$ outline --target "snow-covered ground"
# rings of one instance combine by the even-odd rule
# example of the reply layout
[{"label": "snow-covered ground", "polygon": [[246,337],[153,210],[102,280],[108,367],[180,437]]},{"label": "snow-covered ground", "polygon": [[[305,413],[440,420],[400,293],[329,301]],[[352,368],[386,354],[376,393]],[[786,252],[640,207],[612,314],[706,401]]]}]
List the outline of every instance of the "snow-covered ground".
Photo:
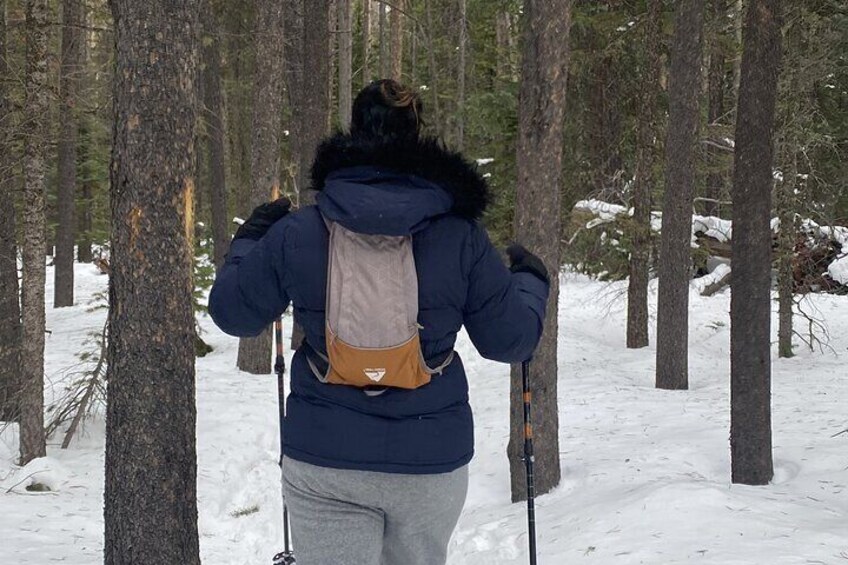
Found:
[{"label": "snow-covered ground", "polygon": [[[812,296],[806,306],[828,320],[832,350],[811,352],[799,346],[796,359],[773,361],[774,483],[763,488],[729,484],[729,291],[707,299],[691,292],[690,343],[691,391],[672,392],[653,389],[654,348],[630,352],[624,348],[625,283],[603,284],[575,275],[564,275],[562,288],[559,391],[562,486],[537,500],[539,562],[544,565],[567,564],[848,564],[848,434],[835,435],[848,426],[848,297]],[[215,352],[197,363],[199,513],[202,557],[205,564],[267,565],[281,538],[275,378],[240,374],[234,368],[237,342],[216,330],[207,318],[202,325]],[[67,451],[59,449],[60,437],[51,439],[48,458],[21,470],[11,464],[18,446],[11,432],[0,435],[0,564],[38,565],[56,563],[87,565],[101,562],[104,422],[92,420]],[[518,564],[527,562],[525,505],[509,503],[509,477],[505,453],[508,436],[508,367],[480,360],[464,335],[457,346],[468,368],[476,423],[477,455],[472,464],[469,499],[449,551],[451,565]],[[48,311],[47,372],[50,382],[60,387],[62,369],[77,362],[74,356],[88,332],[100,330],[105,311],[88,312],[87,303],[107,282],[91,266],[77,265],[78,307]],[[23,488],[35,479],[54,488],[48,493],[29,493]]]}]

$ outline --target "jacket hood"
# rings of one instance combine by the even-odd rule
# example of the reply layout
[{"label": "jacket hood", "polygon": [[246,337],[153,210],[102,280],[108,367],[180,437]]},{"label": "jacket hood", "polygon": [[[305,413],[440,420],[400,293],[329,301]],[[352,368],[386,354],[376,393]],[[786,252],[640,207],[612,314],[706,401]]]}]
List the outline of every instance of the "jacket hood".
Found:
[{"label": "jacket hood", "polygon": [[473,166],[458,153],[446,149],[438,140],[431,138],[386,142],[340,133],[320,143],[312,169],[313,188],[318,191],[317,202],[322,214],[356,232],[401,235],[413,233],[426,225],[430,219],[441,215],[452,214],[470,220],[480,219],[490,200],[489,187]]}]

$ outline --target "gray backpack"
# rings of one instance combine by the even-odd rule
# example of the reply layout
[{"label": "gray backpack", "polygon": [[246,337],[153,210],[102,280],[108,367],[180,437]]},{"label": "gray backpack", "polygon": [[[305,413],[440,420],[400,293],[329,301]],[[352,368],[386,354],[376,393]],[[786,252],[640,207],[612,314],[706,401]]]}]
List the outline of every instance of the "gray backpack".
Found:
[{"label": "gray backpack", "polygon": [[323,376],[311,362],[314,373],[324,382],[362,387],[380,386],[414,389],[429,383],[432,375],[441,373],[453,360],[453,351],[441,365],[433,369],[428,367],[423,357],[420,343],[418,318],[418,283],[411,236],[374,235],[355,233],[325,218],[329,234],[329,248],[326,301],[326,342],[328,370]]}]

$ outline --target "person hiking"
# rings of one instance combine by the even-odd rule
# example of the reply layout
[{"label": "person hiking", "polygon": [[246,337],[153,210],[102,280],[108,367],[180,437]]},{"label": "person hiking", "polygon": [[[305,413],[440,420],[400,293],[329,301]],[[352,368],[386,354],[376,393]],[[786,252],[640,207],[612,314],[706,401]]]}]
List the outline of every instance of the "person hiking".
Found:
[{"label": "person hiking", "polygon": [[211,290],[208,312],[226,334],[243,337],[258,335],[291,304],[305,337],[293,356],[284,427],[283,485],[298,565],[444,565],[448,544],[466,499],[469,463],[473,454],[473,425],[464,365],[454,346],[462,325],[478,352],[485,358],[506,363],[522,362],[531,356],[541,336],[549,287],[549,276],[541,260],[517,244],[508,249],[508,269],[479,222],[491,198],[486,183],[470,163],[437,140],[420,134],[423,105],[418,94],[392,80],[379,80],[362,89],[353,105],[350,133],[339,133],[320,143],[311,172],[312,188],[317,191],[316,204],[292,212],[287,198],[259,206],[235,234],[227,259]]}]

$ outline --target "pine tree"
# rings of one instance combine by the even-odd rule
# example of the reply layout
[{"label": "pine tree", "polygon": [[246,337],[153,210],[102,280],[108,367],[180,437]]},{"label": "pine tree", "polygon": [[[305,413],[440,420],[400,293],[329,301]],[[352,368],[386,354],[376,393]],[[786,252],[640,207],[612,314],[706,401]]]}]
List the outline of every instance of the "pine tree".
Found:
[{"label": "pine tree", "polygon": [[387,38],[387,7],[385,2],[380,1],[379,6],[378,35],[379,47],[379,70],[381,79],[388,77],[391,69],[391,64],[389,58],[389,44]]},{"label": "pine tree", "polygon": [[342,130],[346,131],[349,127],[351,119],[352,93],[352,49],[353,41],[352,18],[352,7],[351,0],[337,0],[338,16],[339,56],[339,93],[338,102],[339,124]]},{"label": "pine tree", "polygon": [[[561,473],[559,461],[557,386],[557,353],[559,269],[559,238],[549,236],[560,232],[560,182],[562,155],[562,133],[565,105],[568,58],[568,34],[570,25],[572,0],[524,0],[525,25],[521,80],[519,96],[519,132],[516,159],[518,172],[515,219],[515,239],[537,255],[545,262],[551,277],[550,299],[542,339],[531,366],[533,377],[533,413],[536,444],[536,492],[543,495],[559,484]],[[526,498],[524,465],[522,459],[523,433],[523,402],[520,367],[512,366],[510,403],[511,432],[508,450],[513,502]]]},{"label": "pine tree", "polygon": [[[273,194],[279,193],[280,180],[279,176],[284,69],[283,59],[284,41],[283,36],[284,30],[283,7],[279,0],[261,0],[256,3],[257,11],[255,19],[256,65],[254,74],[251,158],[251,181],[250,204],[252,208],[268,201]],[[272,333],[270,326],[255,338],[242,338],[239,343],[238,362],[239,369],[254,374],[271,374]]]},{"label": "pine tree", "polygon": [[733,271],[731,303],[731,426],[730,432],[732,477],[734,483],[766,485],[773,477],[771,426],[771,362],[770,358],[771,298],[771,234],[773,141],[776,94],[781,55],[781,0],[750,0],[747,5],[743,34],[743,51],[737,115],[733,185]]},{"label": "pine tree", "polygon": [[669,112],[666,145],[666,174],[659,268],[656,381],[657,388],[672,389],[688,389],[688,300],[691,263],[691,220],[694,197],[695,173],[695,146],[699,115],[700,69],[704,11],[704,0],[683,0],[678,4],[671,50],[671,65],[669,81]]},{"label": "pine tree", "polygon": [[644,66],[640,71],[640,89],[641,93],[637,129],[637,152],[636,173],[633,185],[633,239],[629,270],[627,333],[627,348],[645,348],[649,344],[648,325],[648,287],[650,274],[652,190],[656,179],[655,170],[658,154],[656,140],[658,136],[657,121],[661,59],[662,9],[662,0],[648,0],[648,13],[644,22],[642,58]]},{"label": "pine tree", "polygon": [[22,311],[21,385],[19,395],[21,465],[46,454],[43,406],[45,329],[45,282],[46,274],[44,254],[46,243],[46,221],[45,208],[47,153],[47,118],[50,106],[50,94],[48,85],[49,3],[45,0],[26,0],[26,97],[23,114],[29,118],[24,142],[24,202],[23,217],[24,237],[22,249],[23,264],[21,305]]},{"label": "pine tree", "polygon": [[308,9],[304,15],[302,66],[303,71],[301,79],[302,91],[310,101],[302,107],[295,118],[300,122],[299,130],[300,134],[299,148],[300,204],[304,205],[313,202],[314,196],[310,188],[309,174],[318,144],[328,133],[330,106],[329,98],[325,87],[330,73],[329,60],[327,55],[329,30],[328,25],[329,0],[310,0]]},{"label": "pine tree", "polygon": [[62,0],[62,49],[60,79],[60,104],[59,109],[60,135],[58,145],[58,172],[59,182],[57,198],[58,223],[56,237],[54,308],[72,306],[74,299],[74,249],[76,225],[75,210],[78,127],[78,87],[83,61],[83,38],[82,27],[84,22],[83,5],[81,0]]},{"label": "pine tree", "polygon": [[228,195],[226,183],[226,160],[225,141],[226,137],[223,99],[220,36],[220,26],[213,2],[205,0],[201,14],[203,33],[201,45],[203,106],[206,125],[209,177],[209,194],[211,215],[214,261],[217,270],[223,265],[230,243],[230,236],[228,224]]},{"label": "pine tree", "polygon": [[0,422],[17,421],[17,390],[20,384],[20,365],[21,327],[17,261],[18,250],[16,240],[16,212],[14,204],[15,158],[13,143],[13,114],[9,97],[10,77],[6,44],[6,0],[0,0],[0,201],[7,204],[0,207]]},{"label": "pine tree", "polygon": [[706,148],[707,168],[704,213],[710,216],[721,216],[722,212],[721,201],[725,198],[727,176],[724,164],[727,151],[722,148],[722,122],[727,119],[727,112],[725,96],[727,77],[725,43],[723,28],[727,19],[727,0],[709,0],[710,10],[709,59],[707,74],[707,122],[708,144]]},{"label": "pine tree", "polygon": [[370,0],[361,0],[362,15],[361,16],[362,49],[363,53],[362,58],[362,82],[365,87],[372,81],[372,73],[371,68],[372,62],[371,57],[372,45],[372,20],[371,15],[372,9]]},{"label": "pine tree", "polygon": [[456,145],[459,150],[464,149],[465,139],[466,85],[467,63],[466,59],[467,53],[468,31],[467,5],[466,0],[458,0],[459,16],[458,20],[459,29],[457,79],[457,88],[458,92],[457,101],[457,112]]},{"label": "pine tree", "polygon": [[193,205],[197,103],[199,0],[111,0],[115,24],[116,54],[111,184],[112,242],[110,289],[106,453],[104,562],[108,565],[147,563],[199,564],[196,484],[195,325],[192,305]]},{"label": "pine tree", "polygon": [[403,11],[405,7],[404,0],[394,0],[390,15],[390,40],[391,62],[389,75],[393,80],[402,81],[403,59]]}]

